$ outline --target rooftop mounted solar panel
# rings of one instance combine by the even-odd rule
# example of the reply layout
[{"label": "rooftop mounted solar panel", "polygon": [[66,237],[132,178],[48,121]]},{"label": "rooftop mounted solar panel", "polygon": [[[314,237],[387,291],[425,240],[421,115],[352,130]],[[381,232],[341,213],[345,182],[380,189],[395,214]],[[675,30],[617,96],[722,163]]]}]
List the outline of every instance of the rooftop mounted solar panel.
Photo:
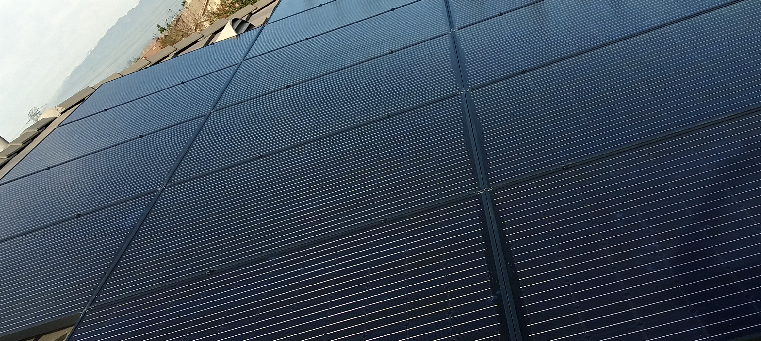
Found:
[{"label": "rooftop mounted solar panel", "polygon": [[197,120],[181,124],[81,158],[46,169],[41,172],[0,184],[0,205],[3,209],[3,213],[0,217],[0,240],[33,229],[122,200],[156,190],[168,175],[167,173],[198,122]]},{"label": "rooftop mounted solar panel", "polygon": [[[232,89],[242,88],[247,97],[253,97],[300,83],[374,58],[381,58],[391,51],[400,50],[444,34],[448,31],[446,7],[444,0],[424,0],[337,29],[307,40],[286,46],[246,60],[241,66],[230,85]],[[227,96],[221,101],[223,105],[229,104],[231,100]],[[411,67],[425,68],[424,64]],[[242,99],[235,96],[235,100]]]},{"label": "rooftop mounted solar panel", "polygon": [[12,239],[0,242],[0,261],[3,271],[0,275],[0,311],[2,311],[3,333],[23,328],[48,319],[53,319],[73,313],[81,312],[127,234],[134,226],[149,201],[150,196],[143,196],[132,200],[121,202],[100,210]]},{"label": "rooftop mounted solar panel", "polygon": [[760,240],[761,117],[759,0],[636,1],[354,0],[283,0],[267,26],[103,84],[0,183],[0,270],[0,295],[0,341],[13,331],[85,311],[70,340],[581,340],[735,340],[761,334]]},{"label": "rooftop mounted solar panel", "polygon": [[[478,86],[491,81],[583,53],[661,29],[698,16],[723,9],[732,4],[740,3],[740,7],[757,7],[754,2],[719,0],[693,1],[689,2],[677,1],[654,2],[646,1],[634,1],[612,2],[608,0],[577,1],[545,0],[456,31],[465,55],[464,63],[468,73],[469,86]],[[737,8],[726,12],[724,19],[713,17],[712,24],[719,25],[729,19]]]},{"label": "rooftop mounted solar panel", "polygon": [[261,27],[240,35],[235,39],[229,39],[183,55],[175,57],[168,61],[154,65],[149,68],[119,78],[102,85],[66,120],[64,124],[140,98],[168,88],[180,85],[202,76],[218,71],[237,64],[244,56],[257,36]]},{"label": "rooftop mounted solar panel", "polygon": [[59,126],[36,147],[1,180],[4,182],[42,170],[107,148],[113,148],[117,145],[125,143],[187,121],[198,118],[208,113],[216,101],[223,87],[229,79],[233,69],[229,68],[196,79],[180,85],[138,99],[96,114]]},{"label": "rooftop mounted solar panel", "polygon": [[562,340],[588,336],[594,339],[622,336],[640,340],[653,339],[681,340],[706,338],[729,339],[761,331],[761,326],[751,321],[759,314],[759,280],[761,229],[758,224],[761,171],[760,115],[755,113],[660,141],[532,181],[504,188],[496,196],[500,217],[510,244],[529,321],[528,326],[534,340]]},{"label": "rooftop mounted solar panel", "polygon": [[753,14],[760,5],[755,2],[740,4],[708,13],[686,21],[478,89],[472,92],[475,111],[481,121],[492,183],[498,183],[562,165],[598,153],[659,135],[706,120],[718,117],[758,104],[761,100],[761,70],[757,67],[761,62],[761,55],[752,52],[761,42],[761,24]]},{"label": "rooftop mounted solar panel", "polygon": [[302,12],[287,18],[269,23],[262,31],[261,35],[246,57],[252,57],[308,39],[312,38],[354,23],[374,17],[421,0],[397,0],[375,1],[353,0],[342,0],[340,1],[333,1],[307,11]]},{"label": "rooftop mounted solar panel", "polygon": [[278,5],[277,10],[273,12],[273,13],[269,20],[271,22],[285,18],[308,10],[317,8],[336,0],[282,0]]},{"label": "rooftop mounted solar panel", "polygon": [[124,301],[102,305],[89,312],[79,332],[72,340],[111,340],[137,338],[144,340],[182,338],[225,340],[229,339],[276,340],[287,338],[305,340],[394,339],[417,338],[429,339],[454,337],[470,340],[499,340],[496,314],[484,261],[484,243],[480,232],[482,221],[477,202],[471,200],[462,203],[336,239],[255,260],[248,265],[211,274],[193,282],[169,287]]},{"label": "rooftop mounted solar panel", "polygon": [[171,185],[164,192],[104,289],[103,297],[111,298],[165,282],[171,278],[184,277],[209,268],[235,262],[243,254],[256,254],[321,238],[427,206],[436,201],[455,198],[475,189],[475,181],[465,145],[457,104],[450,100],[399,115],[322,139]]},{"label": "rooftop mounted solar panel", "polygon": [[[223,96],[221,103],[240,99],[241,103],[213,112],[174,176],[175,181],[264,154],[326,136],[418,107],[458,93],[449,58],[449,42],[447,37],[440,37],[334,73],[247,101],[249,88],[242,80],[231,85]],[[370,79],[365,78],[369,74],[377,75]]]}]

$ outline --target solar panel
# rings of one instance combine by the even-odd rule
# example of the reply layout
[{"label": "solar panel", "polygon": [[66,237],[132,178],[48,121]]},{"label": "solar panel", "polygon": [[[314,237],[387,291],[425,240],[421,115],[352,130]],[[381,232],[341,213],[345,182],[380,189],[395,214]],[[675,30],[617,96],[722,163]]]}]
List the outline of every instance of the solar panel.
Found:
[{"label": "solar panel", "polygon": [[68,124],[58,127],[36,147],[16,166],[2,180],[7,181],[92,153],[121,144],[207,114],[215,103],[223,87],[229,79],[233,70],[229,68],[196,79],[175,87],[164,90]]},{"label": "solar panel", "polygon": [[536,3],[542,2],[544,0],[448,0],[449,4],[454,26],[459,29],[469,25],[489,19],[493,17],[502,15]]},{"label": "solar panel", "polygon": [[0,184],[0,206],[3,210],[0,220],[0,239],[8,237],[66,218],[108,205],[114,202],[155,190],[161,185],[176,158],[198,123],[198,119],[172,127],[105,150],[76,159],[28,176]]},{"label": "solar panel", "polygon": [[[625,1],[614,4],[606,0],[599,0],[569,3],[561,0],[545,0],[457,31],[465,57],[465,64],[471,86],[476,86],[500,77],[506,76],[594,48],[606,45],[629,36],[635,36],[661,26],[670,24],[701,12],[721,8],[726,4],[739,2],[726,0],[685,1]],[[717,21],[712,24],[718,24],[724,21]]]},{"label": "solar panel", "polygon": [[313,8],[321,6],[327,3],[332,2],[336,0],[281,0],[278,4],[276,9],[271,16],[269,20],[270,23],[293,15]]},{"label": "solar panel", "polygon": [[752,52],[761,42],[761,24],[752,13],[759,9],[759,3],[743,3],[709,13],[698,17],[481,88],[472,92],[476,112],[481,121],[492,183],[501,182],[542,170],[560,166],[569,162],[723,115],[758,104],[761,99],[761,70],[757,67],[761,62],[761,55]]},{"label": "solar panel", "polygon": [[248,57],[252,57],[311,38],[359,21],[364,20],[388,11],[392,11],[399,7],[415,2],[415,0],[397,0],[375,1],[353,0],[343,0],[330,2],[318,7],[281,20],[271,22],[263,30],[256,43],[248,54]]},{"label": "solar panel", "polygon": [[257,36],[260,28],[240,34],[236,39],[228,39],[198,50],[175,57],[168,61],[156,64],[146,69],[135,72],[106,83],[101,86],[63,122],[66,123],[136,99],[183,83],[239,63]]},{"label": "solar panel", "polygon": [[229,93],[220,101],[223,106],[246,97],[254,97],[336,71],[367,60],[385,55],[394,50],[399,50],[428,39],[442,35],[449,31],[444,0],[424,0],[337,29],[307,40],[280,48],[247,60],[241,66],[231,84],[231,88],[245,91],[246,96],[233,96]]},{"label": "solar panel", "polygon": [[758,224],[761,171],[761,120],[754,114],[642,146],[604,159],[505,188],[496,195],[499,214],[509,240],[529,320],[528,327],[534,340],[560,340],[586,337],[601,340],[620,336],[635,340],[655,339],[696,340],[705,338],[728,339],[759,332],[759,280],[761,229]]},{"label": "solar panel", "polygon": [[172,185],[166,189],[105,287],[101,299],[108,299],[236,261],[243,254],[256,254],[280,247],[292,246],[310,240],[315,240],[355,227],[426,206],[438,200],[450,199],[475,189],[476,184],[465,147],[458,101],[448,100],[285,150]]},{"label": "solar panel", "polygon": [[[439,37],[361,64],[236,105],[212,113],[208,121],[175,174],[174,181],[283,148],[302,143],[422,105],[458,93],[449,61],[449,37]],[[240,85],[230,86],[222,101],[226,98],[246,100],[249,87],[241,80]],[[371,80],[365,78],[367,74],[377,75]]]},{"label": "solar panel", "polygon": [[108,207],[46,228],[35,232],[0,242],[0,266],[3,270],[0,274],[0,312],[4,332],[26,327],[48,319],[53,319],[73,313],[81,312],[114,256],[128,231],[133,228],[138,218],[149,201],[150,196],[144,196],[135,199],[118,203]]},{"label": "solar panel", "polygon": [[496,309],[490,299],[492,295],[484,261],[484,246],[480,230],[483,223],[477,201],[471,200],[460,204],[344,236],[328,241],[272,254],[266,257],[257,257],[249,265],[214,274],[196,282],[171,286],[125,301],[102,305],[88,313],[78,333],[72,340],[187,339],[227,340],[232,339],[272,340],[291,339],[305,340],[388,339],[417,339],[456,338],[462,340],[499,340]]},{"label": "solar panel", "polygon": [[71,340],[500,340],[728,340],[761,333],[760,228],[761,162],[761,25],[758,0],[635,1],[483,0],[283,0],[266,26],[104,84],[0,182],[0,275],[0,340],[13,331],[86,309]]}]

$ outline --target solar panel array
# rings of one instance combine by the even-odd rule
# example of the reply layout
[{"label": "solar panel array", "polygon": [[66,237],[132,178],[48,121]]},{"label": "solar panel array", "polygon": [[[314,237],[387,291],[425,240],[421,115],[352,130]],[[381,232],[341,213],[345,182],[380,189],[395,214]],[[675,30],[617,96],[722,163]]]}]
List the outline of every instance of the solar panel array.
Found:
[{"label": "solar panel array", "polygon": [[281,0],[268,25],[104,84],[0,181],[0,263],[0,336],[84,310],[69,340],[649,340],[725,340],[761,333],[761,224],[761,116],[761,25],[759,0],[646,1],[468,0]]}]

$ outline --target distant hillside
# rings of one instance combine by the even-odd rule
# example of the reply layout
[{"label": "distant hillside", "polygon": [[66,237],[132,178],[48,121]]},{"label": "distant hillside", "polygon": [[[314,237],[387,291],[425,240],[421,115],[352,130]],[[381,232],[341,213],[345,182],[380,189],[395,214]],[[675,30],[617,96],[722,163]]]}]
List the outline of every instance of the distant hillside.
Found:
[{"label": "distant hillside", "polygon": [[143,48],[158,34],[156,24],[164,25],[167,21],[172,19],[182,7],[182,0],[141,0],[138,5],[121,18],[109,29],[79,66],[66,78],[52,100],[53,105],[59,103],[71,96],[86,86],[94,85],[115,72],[119,72],[128,66],[135,58],[139,56]]}]

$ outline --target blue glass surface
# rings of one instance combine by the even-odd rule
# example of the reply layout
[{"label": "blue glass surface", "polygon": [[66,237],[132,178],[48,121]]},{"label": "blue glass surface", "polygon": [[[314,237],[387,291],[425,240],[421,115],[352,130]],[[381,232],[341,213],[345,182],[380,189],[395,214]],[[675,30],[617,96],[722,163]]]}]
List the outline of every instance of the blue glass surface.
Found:
[{"label": "blue glass surface", "polygon": [[183,55],[178,56],[169,60],[130,74],[104,84],[74,111],[64,123],[79,119],[139,98],[180,84],[239,63],[248,51],[256,38],[260,29],[255,29],[239,35],[236,39],[228,39]]},{"label": "blue glass surface", "polygon": [[259,55],[330,31],[408,4],[417,0],[396,0],[376,1],[354,0],[334,1],[308,11],[303,12],[278,21],[274,21],[266,25],[256,43],[248,54],[248,58]]},{"label": "blue glass surface", "polygon": [[135,139],[180,123],[209,113],[232,72],[232,67],[196,79],[175,87],[164,90],[82,119],[58,127],[36,147],[0,181],[5,182],[79,157]]},{"label": "blue glass surface", "polygon": [[[464,53],[470,86],[474,86],[579,52],[668,23],[729,2],[725,0],[682,1],[678,0],[660,1],[626,1],[604,0],[582,1],[546,0],[463,29],[457,32]],[[714,18],[712,23],[716,25],[730,20],[735,12],[730,11],[722,18]],[[741,6],[753,11],[757,10],[758,4],[753,1]]]},{"label": "blue glass surface", "polygon": [[[386,54],[392,50],[398,50],[449,31],[444,0],[423,0],[329,32],[322,35],[257,56],[247,60],[242,64],[231,83],[230,89],[220,101],[220,105],[226,105],[247,98],[256,96],[326,74],[357,63]],[[409,63],[401,63],[389,62],[395,64],[404,65]]]},{"label": "blue glass surface", "polygon": [[273,22],[284,18],[316,7],[321,6],[327,3],[335,1],[336,0],[283,0],[278,3],[276,10],[272,14],[268,22]]}]

